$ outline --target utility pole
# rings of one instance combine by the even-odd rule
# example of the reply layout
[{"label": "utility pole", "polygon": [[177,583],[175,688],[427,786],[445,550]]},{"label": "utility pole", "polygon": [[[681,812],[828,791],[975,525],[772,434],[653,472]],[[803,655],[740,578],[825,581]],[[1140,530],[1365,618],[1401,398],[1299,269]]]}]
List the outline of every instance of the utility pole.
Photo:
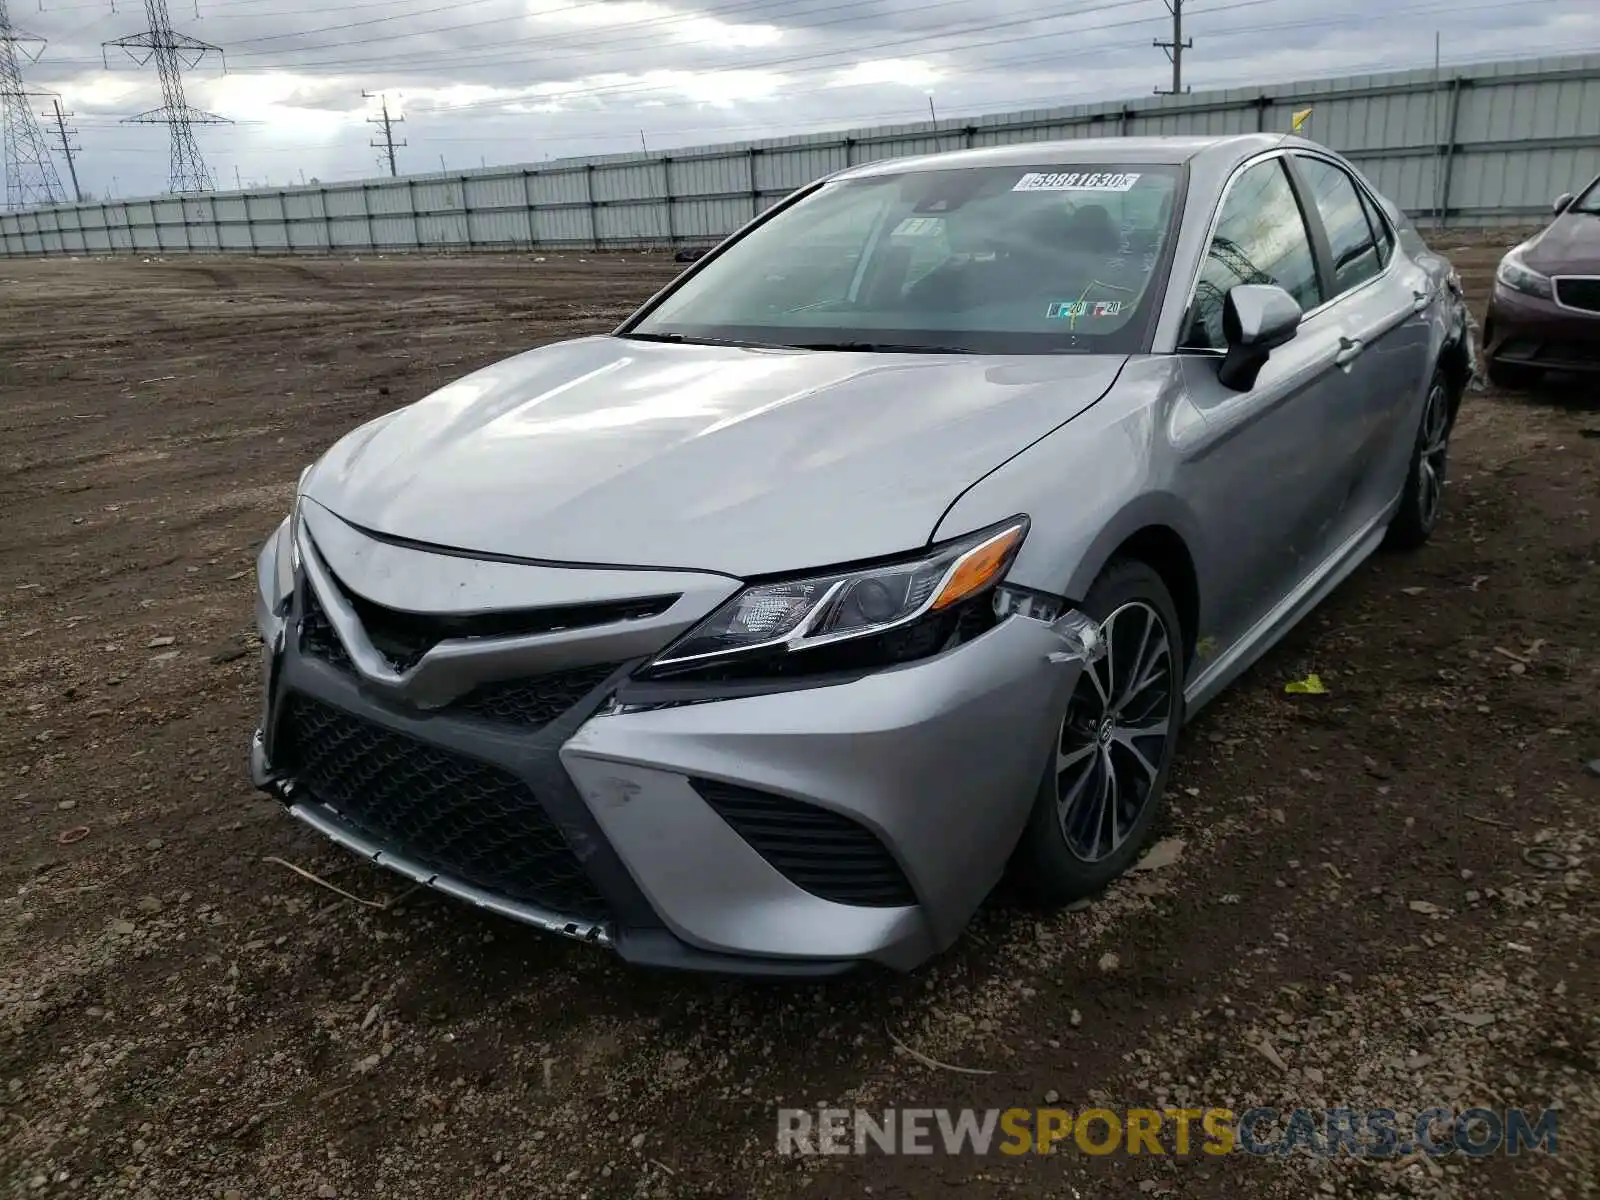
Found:
[{"label": "utility pole", "polygon": [[1182,61],[1183,51],[1193,47],[1193,39],[1184,40],[1182,30],[1183,0],[1163,0],[1173,17],[1173,32],[1171,41],[1154,40],[1153,45],[1167,54],[1172,66],[1172,85],[1170,90],[1155,88],[1155,94],[1179,95],[1187,91],[1182,82]]},{"label": "utility pole", "polygon": [[78,203],[83,203],[83,196],[76,172],[73,151],[81,152],[81,147],[74,146],[69,139],[77,133],[76,129],[69,130],[65,124],[65,118],[74,114],[63,114],[58,98],[52,100],[61,148],[69,170],[75,198]]},{"label": "utility pole", "polygon": [[176,193],[213,191],[213,182],[194,135],[194,124],[232,124],[228,119],[190,106],[186,101],[181,76],[182,68],[194,69],[209,54],[223,55],[220,48],[174,31],[166,0],[143,0],[148,26],[145,32],[103,43],[103,48],[120,47],[140,66],[155,61],[163,93],[163,106],[124,119],[123,123],[164,124],[170,128],[170,154],[169,191]]},{"label": "utility pole", "polygon": [[[59,177],[35,113],[29,105],[29,97],[39,93],[29,93],[23,85],[20,60],[36,62],[46,43],[44,39],[15,28],[10,22],[5,0],[0,0],[0,139],[3,143],[0,165],[6,180],[6,206],[13,209],[60,202],[64,199]],[[32,53],[22,47],[32,47]]]},{"label": "utility pole", "polygon": [[383,142],[373,141],[369,143],[372,147],[385,151],[391,177],[397,177],[397,169],[395,151],[397,147],[404,147],[408,144],[403,140],[397,143],[393,136],[393,125],[404,122],[403,116],[391,118],[387,105],[386,96],[377,96],[364,90],[362,94],[363,98],[381,98],[382,117],[368,118],[367,123],[383,126]]}]

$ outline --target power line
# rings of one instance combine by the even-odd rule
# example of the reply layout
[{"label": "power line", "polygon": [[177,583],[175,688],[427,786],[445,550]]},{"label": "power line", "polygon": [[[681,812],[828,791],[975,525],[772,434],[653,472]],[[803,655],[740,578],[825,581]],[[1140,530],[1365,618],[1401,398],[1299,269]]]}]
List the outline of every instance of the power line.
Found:
[{"label": "power line", "polygon": [[[267,35],[237,40],[239,45],[257,45],[262,43],[281,41],[322,33],[363,27],[439,13],[456,11],[486,0],[465,0],[465,3],[448,4],[407,12],[286,33]],[[447,26],[440,30],[377,36],[372,38],[324,44],[330,46],[358,44],[364,41],[381,41],[443,31],[492,25],[529,19],[530,13],[520,12],[505,16]],[[242,50],[241,54],[262,53]],[[581,4],[567,7],[586,7]],[[324,48],[314,46],[302,48]]]},{"label": "power line", "polygon": [[[63,114],[59,99],[52,99],[54,116],[60,142],[60,146],[68,167],[72,183],[74,195],[78,203],[83,203],[83,195],[78,179],[73,155],[75,151],[81,153],[81,147],[72,145],[70,138],[78,133],[76,129],[68,129],[64,120],[73,114]],[[49,114],[40,114],[48,119]]]},{"label": "power line", "polygon": [[[959,26],[933,33],[863,44],[851,48],[792,55],[745,64],[727,71],[753,71],[809,63],[813,65],[784,73],[792,77],[820,71],[837,71],[842,64],[836,62],[818,63],[814,60],[846,58],[858,60],[864,52],[956,37],[964,38],[958,49],[962,51],[1040,40],[1055,36],[1079,37],[1086,33],[1146,24],[1158,18],[1132,18],[1079,27],[1054,34],[1031,32],[995,38],[973,39],[966,36],[977,30],[994,30],[1125,8],[1125,0],[1111,0],[1062,13],[997,22],[986,21],[975,27]],[[541,100],[562,102],[582,98],[609,97],[661,90],[664,84],[605,84],[579,88],[533,92],[516,97],[491,99],[448,106],[448,111],[455,112],[522,104]],[[1225,12],[1277,3],[1281,0],[1232,0],[1207,8],[1205,12]],[[1104,53],[1107,47],[1098,47],[1092,53]]]},{"label": "power line", "polygon": [[[576,43],[579,58],[599,49],[614,50],[622,45],[633,44],[660,50],[659,27],[708,18],[702,13],[678,13],[613,24],[606,32],[631,29],[649,29],[645,36],[633,36],[620,40],[599,36],[592,30],[571,30],[564,32],[545,32],[517,38],[497,38],[488,45],[469,46],[437,56],[445,61],[454,56],[503,52],[510,47],[537,44],[542,51],[553,45]],[[432,37],[514,21],[528,21],[526,13],[513,17],[454,23],[426,29],[356,38],[338,42],[240,52],[236,57],[290,56],[309,51],[346,49],[411,38]],[[836,20],[815,22],[802,27],[807,31],[872,19],[859,13],[859,5],[853,2],[835,3],[798,11],[783,0],[752,0],[720,11],[717,16],[748,14],[775,8],[785,17],[809,16],[848,9],[856,15]],[[415,51],[396,50],[365,58],[318,60],[298,65],[355,64],[389,61],[414,62]],[[937,0],[917,6],[918,14],[953,6],[970,8],[973,0]],[[724,38],[684,39],[677,44],[726,46]],[[539,14],[545,17],[568,9],[556,9]],[[567,8],[582,9],[591,5],[574,5]],[[729,23],[729,29],[739,28],[739,24]],[[1045,19],[1035,16],[1025,20]],[[975,27],[984,27],[982,20]]]},{"label": "power line", "polygon": [[[20,59],[36,62],[46,43],[44,39],[17,29],[11,24],[5,1],[0,0],[0,122],[3,150],[0,158],[6,178],[6,205],[12,209],[60,202],[63,198],[60,180],[29,98],[41,94],[28,92],[23,83]],[[31,53],[23,47],[32,47]]]},{"label": "power line", "polygon": [[[705,126],[651,131],[654,138],[685,133],[716,138],[743,131],[795,135],[855,129],[869,123],[925,113],[925,102],[902,108],[855,113],[792,124],[792,114],[785,113],[760,124]],[[1021,96],[998,96],[973,108],[959,107],[944,118],[948,121],[970,119],[980,115],[1085,102],[1105,94],[1103,87],[1079,92]],[[1431,53],[1425,65],[1417,56],[1403,51],[1377,58],[1363,57],[1359,65],[1364,69],[1400,69],[1432,64]],[[1555,52],[1600,53],[1600,44],[1573,48],[1568,38],[1558,42],[1531,44],[1525,48],[1530,55]],[[251,153],[304,156],[307,149],[303,143],[270,145],[252,144]],[[441,143],[519,141],[518,135],[508,134],[504,138],[466,137],[423,138],[418,141]],[[1258,57],[1256,50],[1207,57],[1208,66]],[[590,133],[545,137],[549,143],[593,142],[601,135]],[[1480,55],[1464,52],[1444,57],[1446,66],[1482,62]],[[1516,7],[1548,0],[1503,2],[1476,6],[1477,10]],[[131,147],[109,147],[100,154],[142,154]],[[1271,77],[1251,76],[1251,85],[1266,86],[1276,81]],[[1147,48],[1147,43],[1125,43],[1119,49],[1131,51]],[[1318,21],[1289,23],[1294,26],[1334,23],[1329,18]],[[1391,9],[1396,14],[1433,10]],[[1473,11],[1453,4],[1448,12]],[[1104,53],[1099,49],[1077,52],[1086,55]],[[1070,53],[1046,57],[1058,59],[1074,57]],[[1342,72],[1330,70],[1324,74],[1330,78]],[[1244,33],[1253,31],[1241,28],[1229,32]],[[360,178],[361,174],[352,172],[348,178]]]},{"label": "power line", "polygon": [[[832,50],[814,51],[746,62],[721,68],[717,73],[732,74],[810,63],[816,65],[784,73],[797,76],[818,71],[834,71],[854,60],[869,52],[959,38],[975,32],[1053,22],[1126,7],[1126,0],[1100,0],[1068,10],[999,22],[982,19],[973,24],[955,24],[931,31]],[[531,100],[620,95],[658,90],[670,85],[617,83],[473,102],[449,107],[455,109],[526,103]],[[1162,17],[1128,19],[1052,33],[1031,33],[961,43],[959,49],[980,48],[1150,23]],[[486,69],[525,62],[522,56],[465,63],[430,54],[426,62],[448,66],[453,70]],[[615,50],[617,45],[593,41],[563,58],[589,62],[599,52]],[[346,59],[293,64],[295,69],[314,67],[367,66],[378,60]],[[474,56],[501,55],[518,42],[502,42],[498,46],[466,52]],[[1234,0],[1215,11],[1282,2],[1278,0]],[[858,15],[815,24],[809,28],[846,24],[865,19]],[[542,52],[549,38],[524,39],[541,44],[540,62],[549,62],[559,57]],[[943,0],[923,7],[923,11],[969,2],[965,0]],[[659,54],[660,38],[647,38],[649,50]],[[408,64],[418,62],[415,54],[396,60]],[[859,12],[858,4],[833,5]],[[697,40],[682,45],[709,44]]]},{"label": "power line", "polygon": [[397,143],[393,136],[393,125],[403,123],[404,116],[391,118],[387,105],[386,95],[377,97],[364,90],[361,95],[366,99],[381,98],[382,117],[366,119],[369,124],[381,124],[383,131],[383,142],[373,141],[368,143],[373,147],[385,151],[390,177],[397,177],[397,171],[395,151],[397,147],[404,147],[408,144],[403,140]]},{"label": "power line", "polygon": [[1170,41],[1155,40],[1152,45],[1166,53],[1172,65],[1172,85],[1170,90],[1164,91],[1159,87],[1154,90],[1156,94],[1180,95],[1185,91],[1182,81],[1182,71],[1183,51],[1193,47],[1192,38],[1185,42],[1183,36],[1183,0],[1163,0],[1172,17],[1173,25],[1172,37]]},{"label": "power line", "polygon": [[[902,108],[811,119],[805,129],[789,127],[784,117],[760,123],[652,129],[652,137],[699,134],[709,137],[720,137],[735,133],[773,130],[779,124],[782,133],[799,135],[848,128],[859,128],[870,122],[916,116],[926,110],[922,104]],[[975,114],[971,106],[954,106],[944,115],[947,122],[981,115],[1073,103],[1104,95],[1104,88],[1080,92],[1006,97],[983,101]],[[1454,3],[1447,8],[1390,10],[1399,13],[1449,11],[1457,13],[1549,3],[1556,0],[1503,0],[1499,3],[1464,9]],[[1058,62],[1078,57],[1101,57],[1108,51],[1104,47],[1089,50],[1034,56],[1009,61],[1008,68],[1035,62]],[[1422,65],[1415,55],[1404,52],[1377,59],[1363,58],[1359,66],[1398,68]],[[1573,49],[1569,41],[1528,46],[1529,52],[1600,52],[1600,45]],[[435,139],[424,137],[419,141],[495,142],[516,140],[516,135],[510,133],[497,137],[453,136]],[[553,135],[540,139],[547,143],[594,142],[599,134]],[[1209,65],[1256,58],[1258,51],[1208,56]],[[835,91],[830,87],[785,91],[785,101],[797,96]],[[1267,27],[1273,29],[1335,24],[1336,20],[1326,19]],[[1445,59],[1451,65],[1478,62],[1478,57],[1469,53]],[[663,102],[656,107],[702,107],[700,101]],[[1219,31],[1221,35],[1257,32],[1257,27]],[[1142,48],[1144,43],[1125,43],[1112,49],[1128,51]],[[1271,79],[1252,78],[1251,84],[1269,84]],[[1348,68],[1329,76],[1350,73]]]},{"label": "power line", "polygon": [[[555,84],[542,85],[542,90],[472,102],[462,105],[442,105],[439,111],[450,111],[499,106],[512,107],[542,100],[559,102],[583,97],[621,98],[636,94],[653,92],[671,88],[673,84],[632,82],[601,85],[557,91]],[[1165,19],[1161,16],[1129,20],[1121,20],[1043,34],[1026,33],[1016,36],[967,43],[959,49],[1011,44],[1022,41],[1041,41],[1066,36],[1079,37],[1085,33],[1125,27]],[[1318,25],[1338,25],[1346,23],[1347,17],[1338,17],[1306,21],[1302,20],[1219,30],[1215,36],[1228,36],[1281,29],[1302,28]],[[839,54],[856,52],[832,51],[754,62],[728,68],[730,72],[742,70],[748,71],[795,62],[802,59],[837,58]],[[502,65],[501,61],[459,65],[446,60],[445,56],[429,54],[426,58],[426,67],[431,68],[445,63],[459,70],[477,67],[486,69]],[[1099,55],[1123,49],[1120,45],[1095,47],[1084,52],[1055,53],[1036,57],[1042,61],[1054,61],[1081,53]],[[1248,0],[1242,4],[1224,4],[1200,10],[1194,15],[1205,15],[1272,1],[1268,0]],[[837,64],[823,63],[811,68],[790,70],[783,73],[792,79],[808,73],[837,70]],[[1391,13],[1454,11],[1456,6],[1451,5],[1442,9],[1436,6],[1431,8],[1391,10]],[[601,40],[582,51],[585,58],[592,58],[595,53],[609,48],[609,44]],[[652,106],[665,107],[704,103],[697,98],[680,101],[657,102]],[[1565,2],[1565,0],[1523,0],[1519,7]],[[1067,15],[1082,15],[1098,8],[1115,7],[1107,4],[1079,9]],[[338,60],[321,63],[295,64],[298,69],[321,65],[341,65]],[[1490,4],[1464,10],[1471,11],[1514,6],[1505,4]],[[941,37],[964,32],[960,27],[952,31],[941,31],[931,36]],[[1008,71],[1025,60],[1012,59],[1004,65]],[[798,89],[786,89],[785,95],[802,94]],[[855,49],[879,49],[883,43]],[[416,56],[409,56],[404,60],[409,63],[417,62]],[[903,38],[892,44],[902,44],[908,40]],[[365,60],[347,60],[354,65]],[[489,53],[504,53],[501,48]],[[924,9],[941,6],[929,5]]]},{"label": "power line", "polygon": [[[1337,16],[1225,28],[1216,31],[1213,36],[1222,37],[1322,26],[1349,26],[1348,17]],[[1392,16],[1445,11],[1461,13],[1559,3],[1563,0],[1501,0],[1501,2],[1463,7],[1459,4],[1415,6],[1390,10]],[[1057,64],[1070,58],[1134,50],[1136,46],[1124,44],[1111,47],[1092,47],[1075,51],[1055,52],[1006,61],[1008,72],[1034,61]],[[879,117],[913,116],[917,110],[907,108],[881,113],[845,115],[813,124],[837,127],[841,122],[862,121]],[[989,108],[1009,104],[1037,103],[1047,105],[1062,103],[1063,97],[1057,94],[1031,98],[1027,101],[998,98],[983,102]],[[706,137],[726,135],[739,129],[774,131],[772,121],[753,125],[703,127]],[[257,143],[251,146],[251,153],[283,154],[303,153],[303,147],[264,147]],[[548,138],[554,142],[594,142],[599,135],[590,133]],[[701,101],[685,99],[681,101],[663,101],[654,106],[660,108],[698,106]],[[830,88],[787,89],[785,98],[834,89]],[[1236,55],[1211,56],[1209,61],[1220,62],[1252,57],[1250,53]],[[698,133],[702,130],[656,129],[651,136],[662,136],[666,133]],[[453,140],[476,141],[495,141],[503,139],[467,137]],[[1552,50],[1572,49],[1563,43],[1547,47]],[[125,153],[118,148],[108,148],[104,153]],[[1363,68],[1373,65],[1370,60],[1363,60]],[[1468,62],[1471,56],[1455,56]]]},{"label": "power line", "polygon": [[[508,19],[529,20],[528,13],[514,17],[452,24],[425,29],[316,45],[235,51],[234,57],[278,56],[281,60],[255,64],[260,67],[282,67],[296,70],[324,66],[362,66],[386,63],[413,65],[420,61],[417,51],[388,51],[369,57],[304,61],[295,56],[308,51],[346,48],[416,37],[429,37],[503,22]],[[657,53],[662,41],[656,33],[620,40],[597,36],[593,30],[571,30],[512,39],[496,39],[489,45],[468,46],[445,52],[428,51],[424,59],[429,65],[450,63],[489,54],[503,54],[510,47],[537,43],[542,52],[555,44],[578,43],[579,53],[562,57],[587,57],[598,51],[611,51],[628,44],[644,46]],[[859,10],[855,0],[798,10],[791,0],[745,0],[717,11],[718,17],[777,8],[783,17],[806,16],[843,9]],[[661,26],[708,19],[704,13],[690,12],[619,22],[608,27],[608,31]],[[546,9],[534,16],[542,18],[573,11],[595,10],[591,2]],[[956,5],[969,7],[973,0],[938,0],[919,6],[919,13]],[[723,45],[719,39],[683,39],[679,45]],[[858,15],[841,22],[818,22],[807,29],[868,19]],[[384,19],[399,19],[441,10],[425,9]],[[94,60],[56,60],[67,65],[90,65]]]},{"label": "power line", "polygon": [[[541,85],[541,90],[510,96],[436,106],[440,113],[450,113],[512,107],[540,102],[565,103],[572,100],[638,97],[677,86],[672,83],[641,82],[597,85],[563,89],[556,85]],[[1064,37],[1080,38],[1083,34],[1133,26],[1164,18],[1123,19],[1048,33],[1027,32],[998,38],[964,40],[956,49],[963,51]],[[766,60],[726,69],[730,72],[782,67],[818,58],[834,58],[905,43],[905,38],[895,42],[871,44],[846,51],[833,51]],[[1277,29],[1305,28],[1319,24],[1345,24],[1346,17],[1249,25],[1224,31],[1231,36]],[[1103,45],[1046,56],[1051,61],[1078,56],[1098,57],[1130,46]],[[1208,15],[1258,6],[1276,0],[1235,0],[1199,10],[1196,15]],[[839,63],[824,63],[784,70],[786,81],[806,75],[839,70]],[[1482,7],[1532,7],[1566,0],[1515,0]],[[703,105],[704,100],[688,99],[681,101],[652,101],[653,107]],[[1443,8],[1433,7],[1414,11],[1469,11],[1456,3]],[[958,36],[969,31],[958,30],[933,37]],[[785,88],[784,97],[801,94],[801,90]],[[1101,4],[1100,9],[1120,7],[1113,4]],[[1071,15],[1080,15],[1093,9],[1082,9]],[[995,23],[987,28],[1000,28],[1005,23]],[[1001,66],[1010,71],[1013,62]]]},{"label": "power line", "polygon": [[[267,12],[223,12],[210,14],[209,20],[240,20],[257,21],[310,14],[326,15],[329,10],[327,5],[306,8],[274,9]],[[340,5],[339,12],[359,11],[380,8],[392,10],[396,7],[393,0],[364,0],[364,3]],[[466,8],[478,3],[493,2],[498,0],[463,0],[458,8]],[[238,8],[258,0],[230,0],[230,8]],[[398,13],[396,19],[415,14]],[[275,4],[278,0],[262,0]]]},{"label": "power line", "polygon": [[[606,6],[592,3],[572,3],[531,13],[523,12],[471,21],[451,23],[425,30],[408,31],[291,48],[292,50],[327,49],[448,33],[510,23],[543,20],[566,13],[598,11]],[[608,31],[633,28],[656,27],[689,21],[720,20],[727,16],[776,8],[786,17],[805,16],[813,12],[848,6],[834,5],[818,10],[796,9],[791,0],[742,0],[718,10],[679,12],[618,22],[608,27]],[[448,5],[304,30],[293,33],[267,35],[238,41],[237,45],[253,45],[379,24],[443,12],[454,12],[485,0],[469,0],[463,4]],[[538,40],[593,39],[595,30],[586,29],[560,34],[544,33]],[[274,53],[279,51],[240,51],[244,54]],[[918,5],[919,11],[944,4]]]},{"label": "power line", "polygon": [[[274,65],[297,71],[327,67],[358,67],[371,70],[381,64],[393,64],[401,68],[435,69],[446,66],[459,70],[488,70],[504,65],[522,65],[526,56],[505,57],[513,47],[536,42],[540,49],[539,61],[545,64],[561,56],[591,62],[596,53],[619,50],[626,44],[640,44],[652,54],[660,53],[660,37],[654,33],[626,39],[598,37],[590,31],[572,31],[517,39],[501,40],[489,46],[466,47],[454,51],[418,53],[397,52],[306,61],[294,57],[317,46],[287,47],[245,52],[270,56]],[[423,30],[350,40],[327,46],[352,48],[376,42],[415,37],[428,37],[503,21],[509,18],[492,18],[488,21],[460,22]],[[827,57],[837,58],[843,54],[960,35],[994,26],[984,21],[976,26],[959,25],[886,43],[875,43],[848,51],[822,52]],[[836,3],[805,10],[803,15],[810,16],[843,8],[857,14],[804,27],[809,30],[864,20],[854,3]],[[795,15],[794,7],[783,0],[757,0],[718,10],[716,17],[778,6],[787,18]],[[615,24],[611,30],[649,26],[656,27],[684,20],[705,19],[700,13],[678,14]],[[1093,5],[1064,13],[1048,14],[1007,24],[1024,24],[1031,20],[1048,21],[1121,5]],[[1167,19],[1163,16],[1152,17],[1069,31],[1073,34]],[[573,39],[583,42],[580,49],[568,55],[550,55],[549,46]],[[938,0],[917,8],[922,13],[956,4],[967,4],[971,0]],[[674,40],[677,45],[725,45],[725,38]],[[763,60],[740,65],[730,65],[727,70],[752,70],[774,65]],[[546,10],[537,16],[594,7],[581,4]],[[636,85],[612,85],[607,89],[612,95],[640,89]],[[1201,9],[1194,16],[1233,7],[1225,4],[1214,9]],[[423,9],[401,15],[411,17],[435,10]]]},{"label": "power line", "polygon": [[[532,97],[519,97],[506,100],[492,101],[480,101],[468,106],[452,106],[444,108],[440,111],[450,111],[455,107],[483,107],[496,104],[507,106],[513,106],[528,103],[530,99],[548,99],[554,101],[563,101],[572,96],[587,94],[604,96],[608,98],[622,98],[630,94],[647,93],[660,90],[658,86],[646,83],[631,85],[611,85],[586,89],[575,89],[565,94],[557,93],[546,96]],[[1298,21],[1265,26],[1256,25],[1245,28],[1223,31],[1231,34],[1235,33],[1244,34],[1275,28],[1288,28],[1303,27],[1315,24],[1346,24],[1349,18],[1341,17],[1330,20],[1317,21]],[[1030,32],[1016,37],[1001,39],[995,39],[990,43],[980,44],[1003,44],[1024,41],[1042,40]],[[1070,35],[1075,36],[1087,31],[1081,28],[1043,35],[1047,38]],[[1043,59],[1055,61],[1075,56],[1070,52],[1061,54],[1038,56]],[[1107,28],[1140,23],[1135,21],[1120,21],[1106,25],[1089,27],[1093,29]],[[1244,6],[1226,5],[1219,5],[1216,10],[1208,9],[1197,10],[1199,14]],[[1096,55],[1106,54],[1108,47],[1097,47],[1083,52]],[[568,141],[591,140],[595,135],[587,135],[582,137],[551,139],[558,141],[564,140]],[[1060,101],[1059,93],[1054,96],[1039,98],[1044,103],[1056,103]],[[819,71],[829,71],[837,69],[834,64],[819,66],[813,69]],[[804,89],[785,89],[785,97],[799,94]],[[1005,65],[1007,70],[1012,69],[1020,60],[1013,59]],[[1478,6],[1482,8],[1510,7],[1510,5],[1501,4]],[[1526,0],[1529,5],[1545,2],[1547,0]],[[797,76],[807,73],[803,70],[792,71],[793,76]],[[432,65],[434,61],[434,56],[427,56],[427,65]],[[651,135],[652,139],[660,135],[660,131],[652,130]],[[699,103],[703,102],[686,100],[682,104]],[[1156,20],[1165,20],[1165,16],[1150,18]],[[820,56],[814,55],[799,56],[799,57],[814,58]],[[1560,2],[1560,0],[1548,0],[1548,2]],[[1436,8],[1427,11],[1442,11]],[[1194,13],[1187,13],[1184,15],[1197,15]],[[1108,49],[1121,49],[1121,47],[1114,47]],[[795,61],[792,57],[786,61]],[[957,49],[964,49],[968,47],[964,46]],[[825,54],[820,57],[831,57]],[[718,129],[712,132],[722,132]],[[294,152],[285,150],[285,153]],[[1448,10],[1453,12],[1453,7]],[[1519,3],[1518,7],[1524,6]],[[667,104],[673,103],[669,100]],[[814,90],[824,90],[819,88]]]},{"label": "power line", "polygon": [[149,27],[142,33],[104,43],[104,47],[120,47],[141,67],[154,58],[163,92],[163,106],[125,119],[127,123],[166,124],[170,131],[169,191],[177,193],[213,191],[214,185],[192,129],[195,124],[228,124],[228,119],[192,106],[186,102],[181,75],[182,67],[194,68],[210,53],[223,54],[219,47],[173,31],[166,0],[143,0]]}]

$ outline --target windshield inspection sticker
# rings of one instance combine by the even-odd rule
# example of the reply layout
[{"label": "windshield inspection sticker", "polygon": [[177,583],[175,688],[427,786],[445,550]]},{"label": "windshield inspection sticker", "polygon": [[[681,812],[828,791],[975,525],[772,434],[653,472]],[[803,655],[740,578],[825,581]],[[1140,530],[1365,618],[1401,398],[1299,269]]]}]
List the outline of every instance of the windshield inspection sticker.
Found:
[{"label": "windshield inspection sticker", "polygon": [[1121,300],[1113,300],[1109,301],[1096,301],[1090,310],[1093,317],[1103,317],[1120,315],[1123,306]]},{"label": "windshield inspection sticker", "polygon": [[893,231],[891,236],[932,236],[937,234],[942,230],[944,222],[942,218],[934,217],[907,217]]},{"label": "windshield inspection sticker", "polygon": [[1012,191],[1058,191],[1063,192],[1086,191],[1129,192],[1141,177],[1139,173],[1045,173],[1033,172],[1023,175],[1013,187]]},{"label": "windshield inspection sticker", "polygon": [[1084,316],[1089,310],[1089,304],[1083,301],[1063,302],[1053,302],[1047,307],[1046,319],[1074,319]]}]

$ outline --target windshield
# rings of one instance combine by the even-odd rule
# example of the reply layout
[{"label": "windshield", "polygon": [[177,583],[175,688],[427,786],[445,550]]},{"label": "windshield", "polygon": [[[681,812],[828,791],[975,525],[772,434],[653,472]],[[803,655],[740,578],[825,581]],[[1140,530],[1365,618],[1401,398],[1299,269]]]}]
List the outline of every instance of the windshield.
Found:
[{"label": "windshield", "polygon": [[1597,178],[1570,206],[1568,211],[1600,216],[1600,178]]},{"label": "windshield", "polygon": [[825,349],[922,350],[993,353],[1130,352],[1138,350],[1159,301],[1181,167],[1091,164],[922,171],[831,182],[729,245],[621,334],[678,340],[735,341]]}]

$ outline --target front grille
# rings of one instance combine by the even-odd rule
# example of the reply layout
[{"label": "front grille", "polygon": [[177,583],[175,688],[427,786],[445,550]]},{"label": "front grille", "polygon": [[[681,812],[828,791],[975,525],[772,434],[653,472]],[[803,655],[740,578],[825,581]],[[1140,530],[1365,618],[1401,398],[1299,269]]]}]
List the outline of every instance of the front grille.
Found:
[{"label": "front grille", "polygon": [[312,587],[303,588],[303,607],[299,635],[301,649],[306,653],[328,663],[337,669],[348,673],[353,671],[353,664]]},{"label": "front grille", "polygon": [[1600,278],[1558,278],[1554,282],[1556,297],[1561,304],[1571,308],[1600,313]]},{"label": "front grille", "polygon": [[527,785],[509,772],[380,726],[303,695],[287,697],[273,752],[290,778],[382,846],[431,868],[504,897],[540,905],[566,917],[603,918],[605,905],[561,833]]},{"label": "front grille", "polygon": [[[445,707],[445,711],[487,722],[513,726],[530,733],[556,719],[603,682],[621,664],[607,663],[480,685]],[[315,590],[307,587],[300,629],[301,651],[349,674],[355,674],[354,665],[316,596]]]},{"label": "front grille", "polygon": [[420,614],[391,609],[340,588],[353,609],[368,639],[396,671],[404,672],[417,663],[438,643],[452,639],[498,638],[535,635],[637,620],[662,614],[679,598],[673,595],[619,601],[471,614]]},{"label": "front grille", "polygon": [[841,814],[789,798],[717,781],[692,779],[691,786],[723,819],[769,863],[795,885],[819,897],[842,904],[873,907],[914,906],[916,898],[905,875],[888,850],[873,832]]}]

